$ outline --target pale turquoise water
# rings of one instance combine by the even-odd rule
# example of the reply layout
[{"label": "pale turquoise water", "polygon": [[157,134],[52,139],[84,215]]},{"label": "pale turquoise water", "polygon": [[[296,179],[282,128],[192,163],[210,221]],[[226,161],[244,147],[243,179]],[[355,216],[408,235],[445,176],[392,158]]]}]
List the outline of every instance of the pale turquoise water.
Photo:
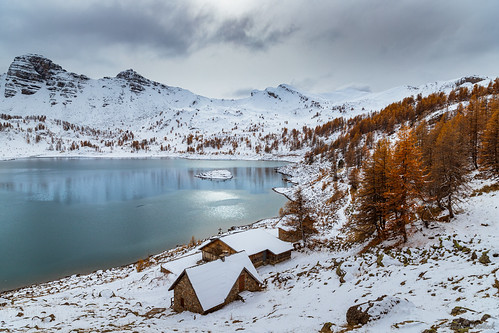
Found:
[{"label": "pale turquoise water", "polygon": [[[274,168],[284,164],[277,162],[249,161],[219,161],[168,159],[29,159],[0,162],[0,291],[73,274],[126,264],[189,241],[191,237],[204,238],[217,233],[219,228],[226,230],[231,226],[247,224],[266,217],[276,216],[286,199],[272,191],[272,187],[285,187],[286,183]],[[215,169],[229,169],[235,177],[227,181],[214,181],[195,178],[194,174]]]}]

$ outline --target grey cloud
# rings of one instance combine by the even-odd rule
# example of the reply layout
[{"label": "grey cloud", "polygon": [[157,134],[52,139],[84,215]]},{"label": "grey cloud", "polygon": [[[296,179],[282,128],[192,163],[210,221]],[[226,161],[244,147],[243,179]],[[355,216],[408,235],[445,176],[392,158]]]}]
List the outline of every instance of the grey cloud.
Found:
[{"label": "grey cloud", "polygon": [[253,17],[248,16],[241,19],[230,19],[223,22],[217,30],[213,37],[214,41],[229,42],[238,45],[247,47],[254,50],[263,50],[279,42],[292,34],[296,31],[296,27],[292,26],[292,25],[284,29],[274,29],[268,24],[260,28],[255,22]]},{"label": "grey cloud", "polygon": [[142,46],[155,49],[165,56],[185,55],[215,43],[228,43],[252,50],[260,50],[280,41],[291,33],[292,29],[276,30],[270,26],[264,31],[258,28],[259,22],[255,22],[251,12],[244,16],[235,18],[221,17],[207,7],[197,8],[187,1],[106,2],[80,7],[57,6],[57,3],[47,1],[42,3],[33,2],[29,7],[24,6],[18,7],[13,3],[8,5],[4,3],[0,21],[7,22],[15,15],[17,22],[8,29],[4,28],[0,29],[2,38],[24,36],[18,41],[26,45],[30,43],[36,44],[42,41],[46,43],[63,43],[69,45],[80,45],[86,43],[92,46],[127,45],[134,48]]},{"label": "grey cloud", "polygon": [[240,88],[242,89],[237,89],[228,93],[228,95],[232,96],[235,98],[249,97],[254,88]]},{"label": "grey cloud", "polygon": [[307,0],[286,1],[268,0],[238,0],[234,2],[198,0],[82,1],[47,0],[43,1],[0,1],[0,66],[8,66],[13,57],[22,53],[37,52],[52,58],[71,70],[74,63],[84,73],[98,77],[126,68],[139,66],[143,73],[157,80],[174,85],[181,81],[184,87],[219,96],[247,93],[246,87],[260,89],[281,83],[297,83],[298,88],[320,92],[329,91],[352,83],[371,87],[374,92],[402,84],[418,85],[431,80],[452,79],[462,75],[475,74],[495,75],[496,67],[492,60],[499,58],[499,1],[484,0],[477,3],[465,0],[379,0]]}]

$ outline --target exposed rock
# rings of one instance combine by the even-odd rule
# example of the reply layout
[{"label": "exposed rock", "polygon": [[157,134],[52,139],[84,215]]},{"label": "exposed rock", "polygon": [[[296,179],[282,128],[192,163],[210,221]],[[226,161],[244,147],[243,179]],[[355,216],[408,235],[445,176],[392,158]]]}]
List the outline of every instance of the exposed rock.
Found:
[{"label": "exposed rock", "polygon": [[144,86],[150,86],[153,82],[145,78],[133,70],[132,69],[128,69],[128,70],[120,72],[116,77],[116,78],[123,79],[127,81],[131,91],[136,92],[134,93],[139,93],[145,90]]},{"label": "exposed rock", "polygon": [[489,264],[490,263],[491,263],[490,259],[488,255],[488,251],[484,251],[486,252],[483,252],[479,259],[477,260],[481,263],[485,265]]},{"label": "exposed rock", "polygon": [[69,73],[60,66],[54,63],[50,60],[40,55],[31,54],[15,57],[7,72],[4,95],[6,98],[13,97],[19,93],[26,95],[31,95],[36,93],[45,85],[50,92],[51,102],[58,92],[61,96],[67,99],[76,97],[77,91],[82,89],[81,83],[90,79],[83,75],[78,75],[73,73]]},{"label": "exposed rock", "polygon": [[323,326],[319,332],[320,333],[333,333],[333,330],[330,328],[334,325],[330,322],[326,322]]},{"label": "exposed rock", "polygon": [[144,314],[144,317],[149,318],[151,318],[165,311],[167,309],[165,308],[154,308]]},{"label": "exposed rock", "polygon": [[398,298],[384,295],[377,299],[369,301],[359,304],[353,306],[349,308],[346,314],[347,323],[352,326],[359,325],[364,325],[370,321],[377,320],[381,318],[392,310],[394,307],[402,302],[408,302],[407,300],[403,300]]},{"label": "exposed rock", "polygon": [[459,315],[465,313],[469,311],[473,311],[474,312],[473,310],[463,307],[459,306],[455,306],[451,311],[451,315],[454,316]]},{"label": "exposed rock", "polygon": [[460,317],[458,318],[453,320],[450,325],[450,328],[455,331],[461,332],[471,328],[476,325],[480,324],[482,322],[479,320],[475,320],[477,321],[470,320]]}]

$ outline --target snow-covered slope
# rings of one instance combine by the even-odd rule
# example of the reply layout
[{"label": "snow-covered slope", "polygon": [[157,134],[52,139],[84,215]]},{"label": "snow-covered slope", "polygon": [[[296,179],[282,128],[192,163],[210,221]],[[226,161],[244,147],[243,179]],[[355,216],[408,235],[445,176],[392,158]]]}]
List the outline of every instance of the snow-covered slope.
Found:
[{"label": "snow-covered slope", "polygon": [[[261,143],[261,137],[276,134],[275,138],[267,138],[269,144],[279,138],[285,129],[300,129],[304,126],[313,127],[338,117],[349,117],[375,110],[408,96],[425,95],[438,91],[448,92],[458,84],[471,85],[458,80],[439,82],[418,87],[401,87],[378,93],[370,93],[353,89],[346,89],[326,94],[310,94],[284,84],[274,88],[253,91],[249,97],[237,100],[213,99],[197,95],[187,90],[154,82],[129,69],[112,78],[91,79],[86,76],[69,72],[43,56],[30,54],[15,58],[7,73],[0,77],[0,114],[22,117],[15,120],[3,118],[11,126],[0,130],[0,139],[9,144],[0,146],[0,158],[4,159],[22,156],[64,154],[78,155],[95,154],[122,154],[151,152],[172,155],[184,153],[242,155],[247,157],[263,154],[265,144],[255,154],[255,147]],[[281,141],[279,146],[266,154],[289,156],[291,148]],[[34,119],[30,116],[42,116],[44,131],[34,133],[40,119]],[[190,146],[187,138],[190,133],[195,137]],[[124,137],[126,130],[134,134]],[[90,143],[83,148],[82,141]],[[133,140],[138,142],[132,147]]]},{"label": "snow-covered slope", "polygon": [[[236,301],[215,312],[204,316],[188,312],[177,314],[170,308],[170,300],[174,293],[167,290],[184,268],[192,266],[202,258],[195,248],[186,249],[179,248],[148,258],[146,268],[138,272],[135,265],[98,272],[83,276],[74,276],[58,281],[0,294],[0,331],[104,331],[115,332],[130,331],[153,332],[175,331],[186,332],[232,332],[240,330],[247,332],[318,332],[325,324],[335,332],[348,328],[346,314],[351,306],[383,298],[371,311],[372,319],[362,327],[349,327],[348,331],[359,332],[429,332],[455,332],[454,328],[472,328],[471,331],[496,333],[499,329],[499,247],[498,192],[491,192],[466,199],[462,205],[463,213],[450,223],[432,223],[428,229],[418,223],[412,227],[419,230],[403,248],[389,250],[375,249],[363,254],[358,254],[358,249],[338,250],[337,240],[325,243],[313,250],[294,251],[290,260],[274,265],[258,267],[258,272],[267,287],[261,292],[245,292],[241,295],[244,301]],[[331,226],[330,237],[339,236],[335,224],[345,222],[340,219]],[[278,221],[268,220],[259,224],[260,229],[273,225]],[[471,186],[478,188],[490,182],[476,181]]]}]

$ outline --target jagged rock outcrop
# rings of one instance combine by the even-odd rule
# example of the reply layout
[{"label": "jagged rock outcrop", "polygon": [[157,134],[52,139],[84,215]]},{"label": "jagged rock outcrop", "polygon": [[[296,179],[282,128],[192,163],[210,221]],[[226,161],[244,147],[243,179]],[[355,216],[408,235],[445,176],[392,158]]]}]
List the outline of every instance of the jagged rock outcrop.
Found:
[{"label": "jagged rock outcrop", "polygon": [[89,80],[87,76],[69,73],[59,65],[40,55],[30,54],[16,57],[10,66],[7,73],[4,96],[7,98],[12,97],[20,93],[24,95],[33,95],[45,85],[50,92],[51,103],[56,103],[54,98],[57,93],[65,99],[64,103],[71,102],[71,98],[76,97],[78,90],[82,90],[82,82]]},{"label": "jagged rock outcrop", "polygon": [[133,70],[132,69],[128,69],[119,73],[116,77],[117,78],[126,80],[130,88],[130,90],[136,93],[139,93],[145,90],[144,86],[150,86],[153,82],[145,78]]}]

